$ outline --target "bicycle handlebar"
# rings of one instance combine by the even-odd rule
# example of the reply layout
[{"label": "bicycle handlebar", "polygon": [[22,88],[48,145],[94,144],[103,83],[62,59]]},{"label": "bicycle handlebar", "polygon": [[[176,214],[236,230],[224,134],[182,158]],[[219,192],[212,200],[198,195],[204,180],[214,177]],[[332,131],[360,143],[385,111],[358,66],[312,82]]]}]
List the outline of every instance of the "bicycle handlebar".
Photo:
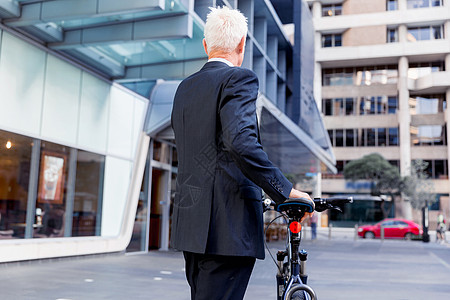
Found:
[{"label": "bicycle handlebar", "polygon": [[341,206],[345,204],[346,203],[353,203],[353,197],[342,197],[336,196],[338,197],[322,198],[314,198],[315,208],[316,211],[321,212],[327,209],[334,209],[342,212],[342,210]]}]

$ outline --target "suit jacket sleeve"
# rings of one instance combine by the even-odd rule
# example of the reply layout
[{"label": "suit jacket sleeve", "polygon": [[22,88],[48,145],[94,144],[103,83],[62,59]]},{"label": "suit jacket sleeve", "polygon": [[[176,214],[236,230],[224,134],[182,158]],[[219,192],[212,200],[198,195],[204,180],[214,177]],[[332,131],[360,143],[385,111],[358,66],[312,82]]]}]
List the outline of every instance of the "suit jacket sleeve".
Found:
[{"label": "suit jacket sleeve", "polygon": [[279,203],[288,198],[293,185],[285,177],[279,169],[272,164],[267,155],[263,150],[258,138],[258,127],[256,113],[256,102],[258,90],[258,80],[255,73],[250,70],[242,68],[233,68],[233,74],[230,79],[223,88],[219,106],[219,111],[222,130],[222,137],[225,150],[229,152],[240,169],[244,174],[248,178],[263,189],[273,200]]}]

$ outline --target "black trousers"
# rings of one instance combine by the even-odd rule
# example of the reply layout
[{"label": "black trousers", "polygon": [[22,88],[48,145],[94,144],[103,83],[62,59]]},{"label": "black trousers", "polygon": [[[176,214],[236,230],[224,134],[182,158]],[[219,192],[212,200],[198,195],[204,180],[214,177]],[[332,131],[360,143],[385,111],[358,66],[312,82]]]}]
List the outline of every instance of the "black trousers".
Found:
[{"label": "black trousers", "polygon": [[193,253],[184,251],[184,255],[186,264],[186,277],[191,289],[191,300],[242,300],[244,296],[256,259],[252,257],[226,256]]}]

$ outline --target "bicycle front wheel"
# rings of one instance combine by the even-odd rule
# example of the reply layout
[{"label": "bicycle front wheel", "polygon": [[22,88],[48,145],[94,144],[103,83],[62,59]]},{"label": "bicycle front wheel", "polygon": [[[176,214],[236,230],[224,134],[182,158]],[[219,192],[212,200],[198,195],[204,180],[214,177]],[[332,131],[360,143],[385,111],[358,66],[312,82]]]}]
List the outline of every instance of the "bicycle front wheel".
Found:
[{"label": "bicycle front wheel", "polygon": [[302,291],[297,291],[292,295],[291,300],[308,300],[310,299],[309,296],[306,295],[306,292]]}]

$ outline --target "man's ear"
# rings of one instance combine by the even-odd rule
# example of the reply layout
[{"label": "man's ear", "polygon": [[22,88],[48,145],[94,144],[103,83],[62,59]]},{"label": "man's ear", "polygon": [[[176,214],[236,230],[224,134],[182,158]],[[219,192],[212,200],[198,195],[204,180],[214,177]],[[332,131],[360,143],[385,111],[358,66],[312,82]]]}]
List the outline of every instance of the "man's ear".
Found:
[{"label": "man's ear", "polygon": [[238,49],[238,53],[240,54],[244,52],[245,50],[246,36],[243,36],[240,41],[237,48]]},{"label": "man's ear", "polygon": [[206,41],[204,38],[202,42],[203,44],[204,50],[206,54],[207,56],[208,54],[208,50],[207,46]]}]

